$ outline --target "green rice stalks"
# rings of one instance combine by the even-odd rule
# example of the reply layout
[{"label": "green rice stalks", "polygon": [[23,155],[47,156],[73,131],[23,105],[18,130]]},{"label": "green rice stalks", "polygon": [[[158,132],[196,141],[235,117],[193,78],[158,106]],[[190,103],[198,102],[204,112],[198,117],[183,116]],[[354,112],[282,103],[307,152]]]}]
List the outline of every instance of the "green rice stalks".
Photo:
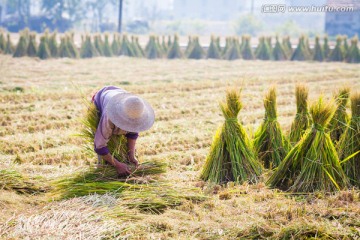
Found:
[{"label": "green rice stalks", "polygon": [[[352,114],[350,122],[340,140],[337,146],[339,156],[340,160],[344,160],[351,155],[359,151],[360,151],[360,93],[356,93],[351,96],[351,110]],[[349,178],[351,184],[360,188],[360,154],[358,154],[349,160],[343,163],[343,168],[345,172]]]},{"label": "green rice stalks", "polygon": [[344,59],[344,54],[343,50],[341,46],[342,40],[341,36],[337,36],[335,48],[332,51],[329,57],[329,61],[337,61],[342,62]]},{"label": "green rice stalks", "polygon": [[97,50],[93,44],[91,40],[90,36],[86,36],[85,39],[84,43],[83,43],[81,48],[80,50],[80,54],[81,58],[90,58],[99,56],[99,54]]},{"label": "green rice stalks", "polygon": [[60,41],[59,52],[59,57],[62,58],[72,58],[72,55],[69,49],[69,46],[68,46],[66,37],[61,37]]},{"label": "green rice stalks", "polygon": [[162,41],[161,45],[164,52],[165,53],[167,53],[169,49],[169,47],[167,45],[166,41],[165,36],[162,36]]},{"label": "green rice stalks", "polygon": [[278,36],[276,36],[276,41],[275,46],[273,50],[273,57],[275,61],[282,61],[287,59],[287,56],[285,51],[280,43],[278,39]]},{"label": "green rice stalks", "polygon": [[112,49],[111,49],[109,41],[109,37],[108,34],[105,34],[105,40],[103,44],[103,53],[105,57],[112,57],[113,55]]},{"label": "green rice stalks", "polygon": [[317,36],[316,35],[315,42],[314,55],[313,59],[314,61],[318,61],[320,62],[324,61],[324,56],[322,48],[319,41],[319,37]]},{"label": "green rice stalks", "polygon": [[46,45],[48,45],[48,48],[50,52],[51,57],[56,58],[58,57],[58,49],[57,36],[55,31],[50,37],[49,40],[48,44],[46,41]]},{"label": "green rice stalks", "polygon": [[65,38],[66,38],[66,42],[67,48],[68,48],[72,58],[79,58],[79,53],[77,47],[75,46],[74,39],[74,34],[72,33],[71,32],[69,36],[68,34]]},{"label": "green rice stalks", "polygon": [[4,34],[2,30],[0,28],[0,53],[5,52],[6,44],[6,42]]},{"label": "green rice stalks", "polygon": [[205,52],[201,45],[200,44],[199,39],[198,37],[194,37],[192,41],[193,41],[192,46],[192,47],[189,52],[188,57],[190,59],[200,59],[204,58],[205,54]]},{"label": "green rice stalks", "polygon": [[179,41],[179,39],[178,35],[174,35],[174,40],[172,44],[169,48],[167,56],[168,59],[173,59],[182,58],[183,56],[182,52],[180,48]]},{"label": "green rice stalks", "polygon": [[133,51],[134,51],[134,55],[137,57],[144,57],[144,53],[139,44],[138,45],[138,41],[136,37],[135,36],[131,36],[131,43]]},{"label": "green rice stalks", "polygon": [[119,55],[120,50],[120,46],[121,44],[119,38],[119,36],[116,32],[113,36],[113,40],[111,46],[112,53],[116,56]]},{"label": "green rice stalks", "polygon": [[241,59],[241,53],[240,46],[238,38],[236,38],[234,37],[229,40],[226,52],[224,58],[227,60],[232,60]]},{"label": "green rice stalks", "polygon": [[259,40],[259,44],[256,50],[255,55],[256,53],[256,58],[262,60],[270,60],[272,58],[271,53],[271,48],[269,44],[269,41],[264,37],[260,37]]},{"label": "green rice stalks", "polygon": [[0,170],[0,190],[5,190],[14,191],[20,194],[33,194],[46,191],[44,190],[46,189],[36,185],[27,178],[16,171],[11,169],[2,169],[4,170]]},{"label": "green rice stalks", "polygon": [[349,63],[360,63],[360,51],[358,45],[358,37],[356,36],[352,39],[351,40],[351,45],[347,53],[346,57],[346,61]]},{"label": "green rice stalks", "polygon": [[132,50],[132,45],[128,39],[127,35],[125,34],[123,34],[121,43],[120,48],[119,55],[122,55],[131,57],[135,57],[135,54],[133,48]]},{"label": "green rice stalks", "polygon": [[278,166],[282,160],[287,154],[290,148],[290,144],[283,134],[279,123],[277,120],[276,91],[273,86],[265,97],[264,101],[265,113],[265,117],[263,122],[255,134],[254,146],[257,153],[259,159],[265,167],[271,169]]},{"label": "green rice stalks", "polygon": [[337,106],[337,108],[334,115],[329,124],[328,128],[330,132],[330,136],[334,143],[337,143],[344,132],[346,128],[349,121],[349,117],[347,113],[346,112],[346,107],[349,101],[350,90],[348,87],[344,87],[339,90],[339,91],[335,98]]},{"label": "green rice stalks", "polygon": [[16,47],[15,51],[13,55],[13,57],[23,57],[27,55],[27,44],[25,36],[22,34],[21,33],[19,41]]},{"label": "green rice stalks", "polygon": [[291,61],[306,61],[312,59],[310,54],[306,45],[306,41],[305,36],[301,36],[299,39],[299,41],[298,45],[293,54],[291,57]]},{"label": "green rice stalks", "polygon": [[98,52],[100,56],[104,56],[103,43],[103,42],[100,35],[98,34],[94,36],[94,45],[97,50],[97,52]]},{"label": "green rice stalks", "polygon": [[190,52],[193,47],[193,40],[191,36],[188,37],[188,42],[187,46],[185,50],[185,56],[188,56]]},{"label": "green rice stalks", "polygon": [[290,41],[290,37],[288,36],[284,37],[283,36],[282,45],[282,46],[286,54],[288,60],[289,59],[290,59],[293,53],[292,49],[292,45]]},{"label": "green rice stalks", "polygon": [[14,47],[11,41],[10,34],[7,34],[7,40],[5,49],[4,53],[5,51],[5,54],[12,55],[14,51]]},{"label": "green rice stalks", "polygon": [[338,191],[348,186],[348,179],[341,167],[337,153],[328,133],[325,130],[326,127],[334,113],[335,109],[333,102],[324,103],[322,98],[311,106],[310,111],[314,122],[311,128],[303,135],[301,139],[287,155],[267,182],[268,185],[292,192],[311,192],[320,191],[329,192]]},{"label": "green rice stalks", "polygon": [[147,46],[146,56],[149,60],[150,59],[162,58],[162,52],[160,48],[159,49],[159,44],[157,42],[157,38],[154,36],[150,36],[149,42]]},{"label": "green rice stalks", "polygon": [[300,139],[308,128],[309,128],[311,123],[311,119],[310,115],[308,111],[308,88],[303,85],[297,85],[296,88],[295,92],[296,98],[297,112],[294,120],[291,126],[290,135],[289,137],[290,139],[291,144],[295,145]]},{"label": "green rice stalks", "polygon": [[256,158],[253,147],[243,127],[238,121],[237,116],[242,107],[239,94],[236,90],[227,91],[226,102],[220,104],[221,109],[225,117],[225,122],[217,131],[212,143],[211,147],[201,174],[201,179],[217,183],[225,183],[231,181],[242,183],[246,181],[252,182],[256,182],[262,170],[261,164]]},{"label": "green rice stalks", "polygon": [[331,53],[331,50],[328,43],[328,36],[325,36],[324,39],[324,43],[323,48],[324,58],[327,59],[328,59]]},{"label": "green rice stalks", "polygon": [[37,55],[40,59],[47,59],[51,57],[50,51],[46,40],[44,36],[43,35],[40,39],[40,43],[39,48]]},{"label": "green rice stalks", "polygon": [[211,59],[219,59],[221,58],[220,49],[219,49],[214,36],[211,36],[211,40],[210,45],[208,49],[206,58]]},{"label": "green rice stalks", "polygon": [[255,59],[253,51],[251,45],[251,36],[247,35],[246,34],[243,38],[243,43],[244,41],[243,47],[241,49],[241,54],[243,59],[246,60],[251,60]]},{"label": "green rice stalks", "polygon": [[[137,184],[135,179],[135,183],[130,183],[128,179],[119,179],[115,168],[111,166],[105,166],[100,168],[90,170],[79,174],[73,177],[68,177],[58,180],[53,183],[54,187],[53,196],[56,196],[61,199],[66,199],[74,197],[85,196],[91,194],[103,194],[110,193],[118,195],[123,191],[127,189],[139,190],[148,187],[145,185]],[[166,164],[154,161],[156,162],[146,162],[140,165],[140,167],[132,173],[131,177],[135,178],[149,175],[154,175],[166,172]]]}]

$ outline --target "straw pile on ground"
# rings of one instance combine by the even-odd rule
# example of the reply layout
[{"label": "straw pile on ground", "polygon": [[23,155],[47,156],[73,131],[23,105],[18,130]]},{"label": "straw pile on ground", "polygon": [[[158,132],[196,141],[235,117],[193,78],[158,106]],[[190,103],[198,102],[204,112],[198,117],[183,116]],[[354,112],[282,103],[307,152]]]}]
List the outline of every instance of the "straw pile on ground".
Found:
[{"label": "straw pile on ground", "polygon": [[356,93],[351,96],[351,111],[352,115],[350,121],[350,122],[341,138],[337,147],[340,160],[344,161],[348,157],[355,153],[358,154],[348,160],[343,163],[343,168],[345,172],[349,178],[351,184],[360,188],[360,152],[359,154],[360,148],[360,93]]},{"label": "straw pile on ground", "polygon": [[296,88],[295,92],[296,98],[297,112],[294,120],[291,126],[290,135],[290,141],[293,145],[297,143],[300,139],[304,133],[309,127],[311,123],[311,119],[310,115],[308,111],[308,88],[307,88],[303,85],[297,85]]},{"label": "straw pile on ground", "polygon": [[334,106],[332,102],[324,103],[323,99],[321,98],[311,106],[310,111],[314,123],[310,129],[305,133],[301,139],[289,153],[281,163],[277,169],[267,182],[272,187],[277,187],[281,189],[293,192],[309,192],[320,191],[331,192],[343,189],[348,186],[348,179],[340,165],[339,159],[335,148],[328,134],[325,129],[335,111]]},{"label": "straw pile on ground", "polygon": [[344,132],[346,128],[349,121],[349,117],[346,111],[346,107],[348,103],[349,100],[350,90],[348,87],[344,87],[339,90],[339,91],[335,98],[336,100],[337,107],[334,115],[329,124],[329,126],[330,136],[334,143],[338,142],[341,136]]},{"label": "straw pile on ground", "polygon": [[14,191],[20,194],[34,194],[45,191],[45,189],[37,185],[31,181],[29,179],[18,172],[12,169],[2,169],[4,170],[0,170],[0,188],[1,190],[5,190]]},{"label": "straw pile on ground", "polygon": [[341,45],[342,40],[341,36],[338,36],[336,40],[336,43],[335,48],[334,48],[329,56],[329,61],[340,61],[340,62],[344,60],[344,54],[343,49]]},{"label": "straw pile on ground", "polygon": [[232,181],[240,183],[247,181],[252,182],[257,181],[258,177],[261,173],[262,169],[261,165],[254,154],[253,147],[243,127],[238,121],[237,116],[242,107],[240,100],[240,96],[238,92],[234,90],[227,91],[226,102],[220,104],[221,109],[225,118],[225,122],[217,131],[212,143],[211,147],[201,174],[201,179],[217,183],[224,183]]},{"label": "straw pile on ground", "polygon": [[287,59],[287,55],[285,51],[280,43],[278,39],[278,36],[276,36],[276,41],[275,46],[273,50],[273,57],[275,61],[282,61]]},{"label": "straw pile on ground", "polygon": [[360,51],[358,45],[358,40],[357,36],[352,39],[351,40],[351,45],[347,53],[346,57],[346,61],[350,63],[360,63]]},{"label": "straw pile on ground", "polygon": [[276,91],[273,86],[265,97],[264,101],[265,113],[265,117],[263,122],[255,134],[254,146],[259,159],[263,164],[267,168],[271,169],[278,166],[282,160],[287,154],[290,148],[290,144],[283,134],[279,122],[277,121],[276,98]]},{"label": "straw pile on ground", "polygon": [[313,60],[316,61],[320,61],[320,62],[324,61],[324,55],[323,50],[321,46],[319,41],[319,37],[317,36],[315,39],[315,44]]},{"label": "straw pile on ground", "polygon": [[169,48],[169,50],[167,56],[168,59],[173,59],[182,58],[183,56],[182,52],[180,48],[179,42],[179,38],[176,34],[174,37],[174,40],[172,44]]}]

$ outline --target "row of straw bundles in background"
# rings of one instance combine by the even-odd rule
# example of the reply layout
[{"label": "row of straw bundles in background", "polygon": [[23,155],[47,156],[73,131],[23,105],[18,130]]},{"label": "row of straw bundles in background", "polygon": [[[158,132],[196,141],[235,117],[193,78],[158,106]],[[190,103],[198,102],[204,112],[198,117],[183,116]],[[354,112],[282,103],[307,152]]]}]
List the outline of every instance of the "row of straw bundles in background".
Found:
[{"label": "row of straw bundles in background", "polygon": [[326,102],[322,97],[311,105],[308,111],[308,89],[302,85],[297,85],[296,92],[297,113],[291,127],[289,136],[284,135],[277,119],[276,90],[272,87],[264,98],[265,116],[261,125],[255,133],[254,139],[251,141],[237,117],[241,108],[240,95],[236,90],[227,91],[226,102],[220,104],[225,120],[224,124],[218,129],[214,137],[211,147],[201,174],[203,180],[219,183],[224,183],[232,181],[240,183],[247,181],[255,183],[264,169],[272,169],[273,173],[267,181],[269,186],[292,192],[336,191],[352,186],[360,187],[360,93],[354,93],[351,97],[351,117],[347,116],[346,109],[349,99],[349,88],[342,88],[337,95],[335,101],[330,100]]},{"label": "row of straw bundles in background", "polygon": [[223,48],[220,43],[220,37],[211,36],[210,46],[206,49],[201,46],[198,37],[189,37],[188,43],[185,49],[180,48],[179,39],[177,35],[160,38],[154,35],[150,36],[145,48],[140,45],[138,37],[114,33],[110,40],[109,34],[100,35],[96,33],[94,36],[86,35],[81,37],[81,44],[78,49],[74,42],[74,33],[66,33],[58,38],[56,32],[50,33],[47,30],[40,38],[40,43],[38,44],[36,38],[36,33],[32,33],[28,30],[20,31],[20,38],[15,48],[8,33],[6,37],[3,31],[0,32],[0,52],[7,54],[11,54],[15,57],[21,57],[25,56],[34,57],[38,57],[42,59],[67,57],[68,58],[90,58],[100,56],[108,57],[119,56],[138,57],[152,59],[164,58],[173,59],[183,58],[196,59],[219,59],[234,60],[238,59],[251,60],[257,59],[262,60],[269,60],[282,61],[286,60],[299,61],[336,61],[354,63],[360,63],[360,53],[358,45],[358,37],[353,37],[350,41],[350,47],[346,36],[338,36],[336,39],[336,44],[333,49],[330,48],[328,37],[324,37],[322,45],[318,36],[316,37],[312,48],[310,47],[309,40],[306,36],[301,36],[295,49],[294,50],[289,37],[284,37],[281,42],[277,36],[275,38],[275,43],[272,43],[273,37],[259,37],[257,48],[253,48],[251,44],[251,37],[247,35],[240,37],[227,37]]}]

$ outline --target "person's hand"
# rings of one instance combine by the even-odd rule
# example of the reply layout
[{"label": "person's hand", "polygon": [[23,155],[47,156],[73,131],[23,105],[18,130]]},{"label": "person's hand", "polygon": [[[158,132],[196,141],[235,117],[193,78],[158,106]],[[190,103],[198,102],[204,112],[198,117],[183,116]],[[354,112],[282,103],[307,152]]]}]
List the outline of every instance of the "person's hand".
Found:
[{"label": "person's hand", "polygon": [[131,174],[131,172],[129,168],[126,164],[122,163],[120,163],[120,162],[116,164],[116,169],[119,176],[127,176]]},{"label": "person's hand", "polygon": [[133,164],[134,164],[137,168],[139,164],[138,161],[134,155],[129,154],[128,158],[129,162]]}]

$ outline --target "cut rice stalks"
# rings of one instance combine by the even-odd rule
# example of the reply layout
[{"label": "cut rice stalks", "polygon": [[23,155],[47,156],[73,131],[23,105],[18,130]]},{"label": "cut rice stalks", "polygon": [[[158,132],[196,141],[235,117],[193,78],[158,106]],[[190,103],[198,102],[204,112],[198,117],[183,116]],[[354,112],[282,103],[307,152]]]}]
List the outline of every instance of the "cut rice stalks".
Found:
[{"label": "cut rice stalks", "polygon": [[290,148],[290,144],[283,134],[279,122],[277,121],[276,98],[276,91],[273,86],[265,97],[264,101],[265,113],[265,117],[263,122],[255,134],[254,146],[256,151],[258,155],[259,160],[263,163],[264,167],[271,169],[278,166],[287,154]]},{"label": "cut rice stalks", "polygon": [[20,194],[34,194],[42,192],[45,192],[47,189],[44,187],[36,184],[26,177],[22,175],[18,172],[12,169],[2,169],[4,170],[0,170],[0,190],[5,190],[14,191]]},{"label": "cut rice stalks", "polygon": [[346,107],[349,101],[350,89],[347,87],[343,87],[345,88],[340,89],[338,95],[337,93],[336,98],[337,108],[335,113],[329,124],[329,126],[330,136],[334,143],[337,143],[344,132],[346,128],[349,121],[349,117],[347,113],[346,112]]},{"label": "cut rice stalks", "polygon": [[290,142],[294,145],[299,141],[301,137],[304,133],[309,127],[311,123],[311,119],[310,115],[308,111],[308,88],[303,85],[297,85],[296,88],[295,92],[296,98],[297,112],[294,120],[291,126],[290,137]]},{"label": "cut rice stalks", "polygon": [[247,135],[243,127],[238,121],[237,116],[242,107],[240,100],[240,96],[238,92],[234,90],[227,91],[226,102],[220,104],[221,109],[225,117],[225,122],[217,131],[212,144],[201,174],[201,179],[217,183],[225,183],[231,181],[241,183],[247,181],[252,182],[256,182],[262,171],[262,167],[255,155],[252,144]]},{"label": "cut rice stalks", "polygon": [[333,103],[324,103],[321,97],[319,101],[313,104],[310,109],[311,114],[314,122],[311,128],[305,133],[301,139],[288,154],[267,182],[268,185],[292,192],[311,192],[320,191],[329,192],[338,191],[348,186],[348,179],[340,165],[339,159],[335,148],[328,134],[325,129],[335,111]]},{"label": "cut rice stalks", "polygon": [[[100,118],[99,113],[94,103],[87,103],[88,107],[86,115],[82,122],[84,126],[81,133],[78,135],[85,140],[85,149],[91,153],[94,153],[93,146],[95,134]],[[107,145],[109,150],[112,154],[114,158],[121,162],[128,162],[127,156],[128,150],[126,137],[123,135],[112,135]],[[145,175],[150,174],[157,174],[162,173],[166,171],[166,164],[158,161],[152,162],[146,162],[140,165],[137,169],[133,169],[133,174],[138,176],[141,174]]]},{"label": "cut rice stalks", "polygon": [[[341,138],[337,147],[340,160],[345,161],[342,165],[345,172],[349,178],[351,184],[360,188],[360,152],[359,154],[360,148],[360,93],[356,93],[351,96],[351,110],[352,114],[350,122]],[[358,153],[347,161],[345,159],[356,153]]]}]

